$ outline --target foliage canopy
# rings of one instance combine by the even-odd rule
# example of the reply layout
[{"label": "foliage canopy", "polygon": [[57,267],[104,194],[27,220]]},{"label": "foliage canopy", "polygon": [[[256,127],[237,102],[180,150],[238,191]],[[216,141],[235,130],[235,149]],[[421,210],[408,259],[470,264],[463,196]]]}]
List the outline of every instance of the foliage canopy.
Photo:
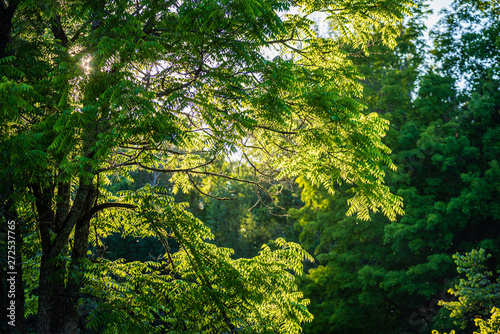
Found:
[{"label": "foliage canopy", "polygon": [[[395,46],[396,24],[408,12],[409,0],[315,1],[268,0],[124,1],[86,0],[76,2],[13,0],[0,2],[0,92],[2,220],[16,220],[22,259],[26,289],[26,314],[38,313],[37,333],[72,333],[82,327],[99,332],[299,332],[301,323],[312,319],[289,271],[300,272],[307,254],[295,244],[278,239],[276,251],[265,246],[256,258],[232,260],[230,251],[207,242],[212,236],[208,228],[172,199],[171,195],[193,188],[211,197],[209,183],[235,181],[250,184],[271,197],[275,195],[277,181],[303,176],[313,184],[323,186],[332,194],[337,183],[350,185],[349,213],[368,220],[370,211],[381,211],[391,219],[402,213],[400,197],[393,195],[383,183],[385,167],[395,168],[389,157],[390,151],[380,140],[389,124],[375,114],[363,115],[363,107],[355,98],[361,95],[360,76],[342,47],[347,42],[364,54],[375,41],[375,29],[382,44]],[[147,263],[106,260],[100,249],[103,238],[114,232],[137,237],[156,236],[165,246],[165,257]],[[111,183],[128,178],[135,169],[170,174],[171,188],[147,186],[134,192],[110,192]],[[329,38],[316,36],[307,15],[316,11],[326,12],[333,32]],[[220,168],[224,159],[234,160],[235,154],[254,172],[242,177],[235,162],[228,168]],[[266,48],[277,48],[281,55],[269,60],[261,53]],[[282,14],[293,6],[298,6],[297,14]],[[179,251],[172,253],[169,243],[178,243]]]}]

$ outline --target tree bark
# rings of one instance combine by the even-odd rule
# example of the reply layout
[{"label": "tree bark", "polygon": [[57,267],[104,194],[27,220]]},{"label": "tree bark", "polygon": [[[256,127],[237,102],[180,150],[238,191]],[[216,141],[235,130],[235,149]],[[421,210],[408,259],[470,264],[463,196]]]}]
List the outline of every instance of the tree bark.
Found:
[{"label": "tree bark", "polygon": [[71,268],[77,268],[79,261],[86,256],[90,222],[90,213],[97,194],[95,186],[91,184],[81,184],[72,207],[50,247],[43,252],[40,274],[38,315],[37,324],[38,334],[47,334],[51,333],[70,334],[78,332],[79,320],[77,305],[80,286],[78,279],[74,279],[75,275],[66,275],[64,270],[67,263],[62,260],[61,255],[67,255],[67,246],[71,231],[75,228],[72,252]]},{"label": "tree bark", "polygon": [[4,1],[1,1],[0,10],[0,59],[10,55],[12,52],[8,49],[9,45],[12,41],[11,34],[12,24],[12,20],[14,16],[15,12],[20,1],[18,0],[9,1],[9,5],[5,8]]},{"label": "tree bark", "polygon": [[[4,320],[10,320],[7,316],[6,310],[11,300],[15,300],[15,327],[9,326],[1,329],[12,333],[24,333],[24,310],[25,300],[23,279],[22,256],[22,247],[23,243],[21,223],[18,218],[17,213],[14,207],[14,202],[11,197],[14,193],[14,188],[11,182],[7,181],[3,189],[6,193],[1,195],[2,203],[2,208],[0,209],[5,219],[5,226],[2,226],[1,232],[2,236],[5,234],[5,240],[9,240],[8,235],[9,228],[7,226],[7,222],[14,221],[15,245],[15,270],[8,270],[6,266],[2,268],[0,276],[1,280],[0,303],[2,310],[0,314]],[[9,283],[5,288],[4,285],[8,278],[7,271],[16,272],[15,279],[15,295],[14,299],[10,298],[5,298],[9,292]],[[2,250],[2,257],[6,264],[8,258],[4,258],[7,253],[7,247]]]}]

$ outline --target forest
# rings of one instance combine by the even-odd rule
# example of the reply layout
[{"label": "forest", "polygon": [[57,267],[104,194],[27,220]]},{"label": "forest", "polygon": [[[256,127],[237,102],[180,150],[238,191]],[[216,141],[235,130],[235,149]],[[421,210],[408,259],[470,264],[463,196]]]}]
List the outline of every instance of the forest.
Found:
[{"label": "forest", "polygon": [[441,12],[438,24],[426,27],[430,0],[94,0],[64,1],[0,0],[0,332],[50,334],[157,333],[452,334],[500,334],[500,0],[455,0]]}]

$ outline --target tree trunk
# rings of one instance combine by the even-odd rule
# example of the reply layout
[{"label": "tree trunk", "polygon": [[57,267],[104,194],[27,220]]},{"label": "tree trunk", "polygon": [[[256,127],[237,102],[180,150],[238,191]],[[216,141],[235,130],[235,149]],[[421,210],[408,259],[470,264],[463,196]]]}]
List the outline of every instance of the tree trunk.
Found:
[{"label": "tree trunk", "polygon": [[4,8],[5,4],[4,5],[3,0],[0,6],[0,59],[10,55],[12,53],[9,49],[9,45],[12,41],[11,34],[12,24],[12,20],[20,0],[9,1],[9,6]]},{"label": "tree trunk", "polygon": [[[6,241],[6,246],[9,246],[8,242],[14,235],[15,268],[9,270],[7,265],[3,267],[0,275],[1,281],[1,295],[0,304],[2,307],[1,317],[9,322],[13,320],[15,326],[8,325],[8,329],[4,327],[5,332],[16,333],[24,333],[24,305],[25,303],[23,277],[22,261],[22,245],[23,241],[22,236],[21,222],[18,218],[12,197],[14,193],[14,187],[10,181],[5,181],[2,191],[6,192],[0,196],[2,201],[0,211],[5,220],[5,225],[1,228],[2,239]],[[11,312],[6,312],[12,300],[15,304],[15,319],[6,316]],[[5,247],[2,251],[2,256],[3,260],[6,264],[13,258],[7,258],[9,248]],[[11,296],[10,285],[6,279],[14,278],[14,297]],[[8,223],[14,221],[14,230],[10,229]],[[15,272],[15,275],[8,274],[8,272]]]},{"label": "tree trunk", "polygon": [[72,258],[70,268],[77,268],[79,261],[86,256],[90,222],[89,214],[94,203],[97,193],[95,187],[91,185],[81,185],[78,191],[72,207],[55,238],[48,249],[44,249],[41,266],[39,288],[38,315],[37,324],[38,334],[49,334],[53,333],[64,334],[70,334],[77,333],[79,328],[78,299],[80,286],[78,279],[74,280],[74,275],[66,275],[65,267],[69,264],[60,256],[68,254],[68,242],[71,231],[75,228],[72,252]]}]

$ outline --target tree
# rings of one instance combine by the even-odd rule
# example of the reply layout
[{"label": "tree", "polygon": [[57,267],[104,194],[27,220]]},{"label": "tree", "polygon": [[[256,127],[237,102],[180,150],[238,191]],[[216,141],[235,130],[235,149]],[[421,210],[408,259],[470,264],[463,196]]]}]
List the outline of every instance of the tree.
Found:
[{"label": "tree", "polygon": [[[459,299],[447,302],[443,301],[439,303],[451,312],[450,317],[455,319],[454,324],[459,328],[463,330],[475,324],[479,329],[480,333],[474,332],[474,334],[480,334],[497,333],[500,328],[498,309],[495,305],[498,301],[500,296],[500,283],[491,281],[493,273],[488,270],[486,262],[492,255],[487,253],[483,248],[477,250],[475,249],[470,252],[463,255],[457,254],[453,256],[459,274],[465,274],[465,279],[461,278],[454,288],[449,291]],[[490,313],[492,313],[491,318],[487,320],[481,320]],[[435,329],[432,334],[440,334]],[[455,334],[454,330],[449,334]]]},{"label": "tree", "polygon": [[[84,327],[97,332],[295,332],[311,317],[289,271],[300,272],[302,259],[309,257],[295,244],[277,240],[274,252],[266,246],[254,259],[231,260],[231,251],[204,241],[212,236],[207,226],[186,212],[184,204],[174,202],[170,195],[193,187],[201,192],[207,182],[231,180],[251,184],[271,198],[276,190],[272,182],[303,175],[314,185],[324,185],[332,194],[336,183],[352,185],[349,212],[367,220],[369,211],[381,210],[392,219],[402,211],[400,199],[383,186],[384,166],[393,167],[387,147],[380,142],[388,123],[374,114],[365,116],[356,98],[361,92],[357,73],[341,48],[347,41],[366,53],[372,40],[372,30],[378,30],[381,43],[394,47],[397,23],[408,9],[409,1],[385,0],[375,4],[371,1],[251,1],[228,0],[214,1],[119,1],[91,0],[72,2],[1,1],[0,76],[3,223],[8,219],[16,221],[23,266],[28,314],[37,313],[37,333],[73,333]],[[149,263],[110,261],[89,250],[89,245],[99,249],[102,238],[117,231],[126,236],[156,236],[165,247],[165,257]],[[172,189],[149,186],[115,195],[105,188],[117,178],[127,178],[135,170],[171,174]],[[306,16],[315,11],[326,11],[335,36],[329,39],[316,37]],[[236,169],[225,171],[219,168],[224,158],[238,153],[254,173],[240,179]],[[268,47],[281,49],[281,56],[267,61],[260,52]],[[299,13],[282,16],[292,5],[299,6]],[[169,244],[175,241],[180,250],[172,254]]]}]

